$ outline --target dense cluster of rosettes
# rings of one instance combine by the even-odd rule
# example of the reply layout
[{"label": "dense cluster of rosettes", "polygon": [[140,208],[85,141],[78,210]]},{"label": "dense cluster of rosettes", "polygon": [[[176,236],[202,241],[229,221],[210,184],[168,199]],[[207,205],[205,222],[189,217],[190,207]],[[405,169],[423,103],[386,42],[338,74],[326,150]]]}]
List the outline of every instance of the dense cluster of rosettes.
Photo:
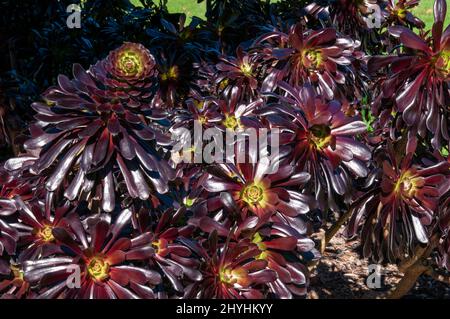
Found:
[{"label": "dense cluster of rosettes", "polygon": [[[446,0],[436,0],[434,10],[435,22],[430,33],[423,30],[424,24],[409,11],[418,1],[365,1],[316,1],[304,7],[303,16],[289,26],[263,24],[254,38],[232,45],[224,30],[214,36],[196,20],[186,27],[184,15],[176,25],[164,20],[151,45],[127,42],[87,69],[74,63],[72,79],[62,74],[32,107],[35,113],[21,154],[4,162],[0,171],[0,295],[4,298],[297,298],[307,296],[309,267],[313,267],[322,247],[316,235],[348,217],[347,236],[361,236],[362,255],[377,262],[400,262],[414,255],[416,247],[428,245],[434,235],[439,237],[432,262],[438,267],[449,268],[450,194],[449,126],[450,122],[450,28],[444,26]],[[232,141],[233,154],[224,163],[175,162],[171,133],[182,127],[194,132],[196,125],[227,133],[252,128],[278,135],[280,150],[271,161],[258,157],[254,144]],[[374,5],[382,11],[382,26],[373,30],[367,23],[367,16]],[[192,159],[196,145],[180,156]],[[241,152],[245,152],[244,161],[237,161]]]}]

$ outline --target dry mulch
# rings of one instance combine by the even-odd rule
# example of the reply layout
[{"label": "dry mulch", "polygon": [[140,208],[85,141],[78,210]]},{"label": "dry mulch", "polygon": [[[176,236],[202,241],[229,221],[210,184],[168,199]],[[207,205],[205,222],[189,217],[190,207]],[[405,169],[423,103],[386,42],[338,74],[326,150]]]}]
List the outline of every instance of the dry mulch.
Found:
[{"label": "dry mulch", "polygon": [[[349,299],[382,298],[385,293],[395,286],[402,278],[402,274],[395,265],[389,265],[382,268],[381,288],[377,289],[371,289],[365,284],[368,276],[368,262],[359,256],[358,251],[359,242],[346,240],[342,233],[338,233],[331,241],[313,273],[311,275],[310,291],[307,297],[313,299]],[[415,286],[405,298],[424,299],[441,298],[450,299],[450,285],[435,281],[431,277],[423,275],[419,279]]]}]

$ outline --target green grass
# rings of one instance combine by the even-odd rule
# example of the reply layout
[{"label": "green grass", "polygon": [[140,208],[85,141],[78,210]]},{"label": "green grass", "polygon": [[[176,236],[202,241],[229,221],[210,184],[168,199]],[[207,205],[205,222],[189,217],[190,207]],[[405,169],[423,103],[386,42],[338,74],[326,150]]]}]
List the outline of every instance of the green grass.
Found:
[{"label": "green grass", "polygon": [[[169,12],[174,13],[185,13],[189,20],[193,16],[197,16],[203,18],[205,14],[206,8],[206,0],[199,4],[198,5],[197,0],[168,0],[168,6]],[[140,5],[139,0],[130,0],[135,5]],[[158,0],[154,0],[155,4],[160,2]]]},{"label": "green grass", "polygon": [[206,1],[202,2],[203,3],[198,4],[196,0],[169,0],[168,3],[169,12],[174,13],[181,13],[179,12],[185,13],[187,17],[197,16],[203,18],[206,10]]},{"label": "green grass", "polygon": [[[434,0],[421,0],[420,4],[414,11],[415,14],[426,23],[427,28],[431,28],[434,20],[433,10]],[[444,24],[445,27],[450,21],[450,6],[447,11],[446,20]]]},{"label": "green grass", "polygon": [[[196,16],[200,17],[204,17],[205,9],[205,1],[200,4],[197,3],[197,0],[168,0],[168,6],[170,12],[184,12],[189,17]],[[433,8],[434,0],[421,0],[420,6],[415,9],[414,13],[426,23],[427,28],[431,28],[434,19],[433,14]],[[450,20],[450,6],[446,18],[446,23],[448,24]],[[137,5],[140,2],[137,0],[130,0]]]}]

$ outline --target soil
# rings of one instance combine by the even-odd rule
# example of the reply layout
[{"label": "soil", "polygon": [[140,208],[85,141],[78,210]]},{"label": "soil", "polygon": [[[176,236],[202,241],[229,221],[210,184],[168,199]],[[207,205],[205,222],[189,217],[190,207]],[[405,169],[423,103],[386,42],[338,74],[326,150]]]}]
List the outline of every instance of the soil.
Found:
[{"label": "soil", "polygon": [[[381,298],[401,280],[402,274],[395,265],[390,265],[384,266],[381,270],[381,283],[380,288],[370,289],[366,284],[369,274],[368,262],[360,257],[357,251],[359,245],[359,241],[349,241],[345,239],[342,233],[338,233],[331,241],[324,254],[311,276],[310,291],[307,298],[316,299],[354,299]],[[416,299],[450,299],[450,285],[439,282],[426,275],[422,275],[419,279],[414,288],[403,298]]]}]

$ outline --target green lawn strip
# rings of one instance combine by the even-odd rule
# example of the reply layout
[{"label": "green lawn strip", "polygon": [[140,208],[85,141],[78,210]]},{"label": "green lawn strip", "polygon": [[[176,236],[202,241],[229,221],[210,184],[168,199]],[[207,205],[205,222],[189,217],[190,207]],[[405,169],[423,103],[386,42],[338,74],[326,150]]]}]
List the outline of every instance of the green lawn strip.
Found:
[{"label": "green lawn strip", "polygon": [[[186,14],[189,21],[192,16],[197,16],[203,18],[205,13],[206,8],[205,1],[199,4],[198,5],[197,0],[168,0],[168,4],[169,12],[175,13],[178,12],[182,12]],[[413,12],[421,19],[426,23],[427,28],[431,28],[434,20],[433,12],[433,8],[434,0],[421,0],[420,4]],[[446,23],[450,22],[450,4],[448,10],[446,17]],[[140,5],[139,0],[130,0],[135,5]]]}]

